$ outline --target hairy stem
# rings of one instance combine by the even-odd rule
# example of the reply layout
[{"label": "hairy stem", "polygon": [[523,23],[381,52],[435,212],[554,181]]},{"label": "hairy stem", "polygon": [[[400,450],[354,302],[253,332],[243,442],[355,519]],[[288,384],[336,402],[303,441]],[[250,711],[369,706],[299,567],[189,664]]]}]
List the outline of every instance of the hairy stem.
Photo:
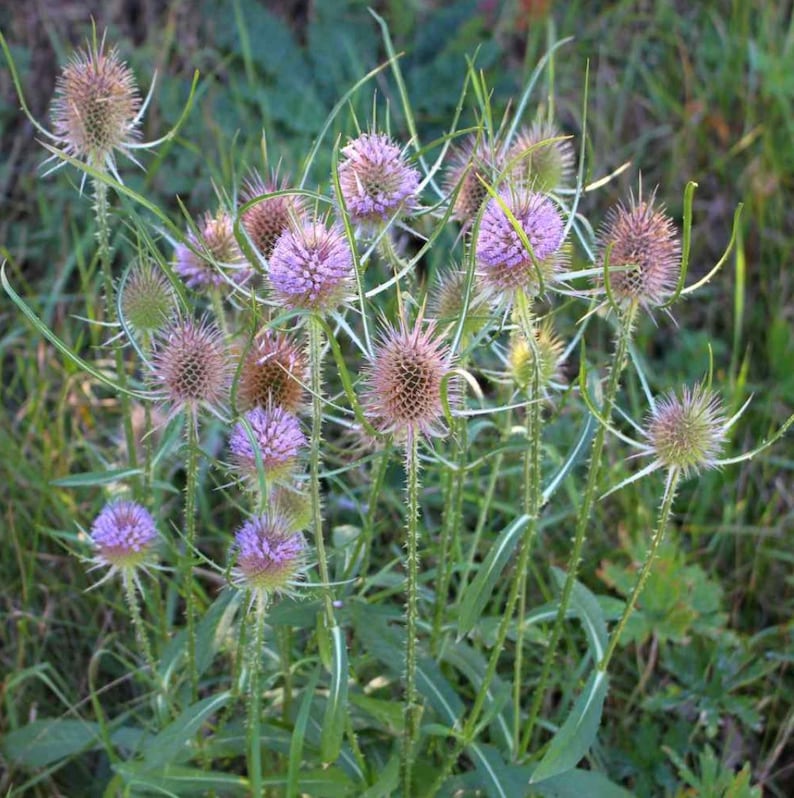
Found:
[{"label": "hairy stem", "polygon": [[132,618],[137,644],[142,653],[151,672],[153,680],[157,678],[157,671],[140,609],[134,578],[128,569],[122,569],[123,583],[126,603]]},{"label": "hairy stem", "polygon": [[[528,386],[528,405],[526,411],[526,434],[529,444],[524,457],[524,512],[528,515],[529,519],[524,535],[526,549],[528,553],[537,530],[540,509],[541,493],[541,398],[540,393],[541,355],[538,348],[534,331],[530,326],[531,322],[527,314],[522,328],[533,357],[532,376]],[[516,570],[514,577],[519,583],[519,591],[513,683],[513,748],[514,756],[518,754],[520,744],[521,700],[523,681],[523,658],[524,620],[526,613],[526,603],[528,568]]]},{"label": "hairy stem", "polygon": [[263,795],[260,731],[261,700],[260,685],[261,664],[267,599],[260,590],[255,598],[254,631],[251,640],[249,655],[249,684],[248,747],[248,774],[252,796]]},{"label": "hairy stem", "polygon": [[[528,750],[552,670],[566,615],[570,603],[588,527],[596,497],[602,462],[603,450],[606,438],[606,426],[599,424],[593,443],[585,491],[578,513],[572,549],[568,560],[566,577],[561,594],[560,603],[542,666],[540,678],[536,688],[519,749],[519,754]],[[626,360],[637,311],[637,303],[632,303],[618,318],[618,329],[614,357],[603,401],[602,415],[606,423],[610,420]]]},{"label": "hairy stem", "polygon": [[416,739],[421,711],[417,701],[416,678],[416,645],[418,606],[418,495],[419,494],[417,436],[414,431],[410,431],[406,445],[407,515],[407,568],[406,639],[405,659],[406,685],[404,713],[404,729],[402,753],[403,795],[410,796],[412,792],[413,749]]},{"label": "hairy stem", "polygon": [[193,570],[195,563],[196,535],[196,506],[198,482],[198,462],[199,448],[197,419],[194,411],[188,410],[186,414],[187,449],[185,499],[185,517],[186,543],[184,556],[183,579],[186,605],[188,669],[194,703],[198,697],[198,674],[196,662],[196,637],[195,620],[196,612],[193,585]]},{"label": "hairy stem", "polygon": [[320,578],[322,585],[326,625],[329,630],[336,625],[334,614],[326,552],[323,534],[322,512],[319,475],[320,463],[320,451],[322,419],[322,327],[318,319],[311,317],[309,321],[309,355],[312,404],[312,423],[310,447],[310,484],[313,526]]},{"label": "hairy stem", "polygon": [[605,654],[598,666],[599,671],[605,672],[614,653],[621,637],[627,622],[633,611],[638,598],[644,587],[651,570],[652,564],[665,533],[668,524],[680,476],[679,469],[672,469],[668,474],[657,523],[647,555],[634,588],[625,606],[620,619],[611,637]]},{"label": "hairy stem", "polygon": [[467,426],[463,418],[456,426],[452,459],[457,465],[455,473],[447,471],[445,475],[446,484],[444,492],[445,498],[444,517],[440,540],[433,621],[430,644],[432,656],[436,656],[439,647],[444,616],[444,611],[448,603],[448,596],[452,570],[450,552],[453,537],[458,538],[462,524],[462,506],[466,472],[465,465],[467,445]]},{"label": "hairy stem", "polygon": [[[110,241],[108,186],[100,180],[93,180],[95,202],[94,207],[97,232],[99,259],[103,276],[106,305],[107,322],[118,321],[114,308],[114,288],[112,270],[112,253]],[[119,345],[113,344],[117,380],[122,391],[119,396],[129,466],[133,469],[137,467],[137,455],[135,437],[133,428],[130,398],[123,390],[127,385],[127,377],[122,349]],[[139,484],[136,478],[135,485]]]}]

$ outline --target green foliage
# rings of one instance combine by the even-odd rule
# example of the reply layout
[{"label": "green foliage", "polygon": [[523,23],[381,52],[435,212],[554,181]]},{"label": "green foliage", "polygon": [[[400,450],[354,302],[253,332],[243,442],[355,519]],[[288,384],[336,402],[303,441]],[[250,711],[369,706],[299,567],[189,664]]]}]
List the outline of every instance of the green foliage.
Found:
[{"label": "green foliage", "polygon": [[[794,405],[789,257],[793,244],[786,190],[794,182],[791,24],[783,8],[769,3],[755,14],[748,4],[597,4],[379,3],[398,57],[394,63],[364,0],[277,4],[204,0],[187,15],[174,3],[150,29],[131,29],[124,19],[100,19],[147,89],[156,62],[159,75],[143,138],[155,138],[181,118],[194,67],[202,72],[191,114],[176,138],[141,156],[146,171],[123,164],[124,187],[111,180],[114,276],[145,253],[174,278],[170,254],[189,217],[233,203],[247,169],[274,169],[329,198],[334,145],[376,122],[405,143],[415,123],[423,160],[432,165],[453,127],[498,126],[550,44],[572,34],[540,77],[522,121],[551,114],[580,145],[586,58],[590,60],[585,184],[631,161],[629,170],[583,197],[579,209],[596,226],[604,210],[643,174],[643,194],[656,191],[678,219],[684,183],[696,179],[691,277],[699,280],[727,242],[735,203],[747,202],[738,244],[725,270],[689,300],[638,324],[617,406],[639,422],[649,407],[643,379],[654,394],[701,377],[711,360],[733,412],[752,392],[756,398],[733,431],[732,455],[771,437]],[[466,438],[437,439],[421,451],[418,691],[423,710],[413,778],[417,796],[428,793],[459,744],[439,794],[623,798],[628,795],[785,796],[793,790],[786,760],[792,742],[790,485],[794,454],[786,437],[769,453],[686,484],[677,496],[673,521],[606,675],[597,669],[647,552],[663,480],[655,474],[597,502],[562,623],[559,648],[526,751],[517,750],[514,729],[524,732],[570,568],[571,541],[597,422],[577,393],[579,339],[563,365],[566,387],[544,402],[538,521],[526,514],[526,411],[505,385],[506,316],[472,337],[462,359],[483,391],[467,393],[468,425]],[[11,796],[130,794],[248,795],[249,610],[245,597],[228,589],[231,533],[249,509],[222,465],[227,427],[216,419],[202,427],[197,515],[199,559],[195,569],[197,701],[186,672],[185,588],[169,569],[183,556],[182,497],[185,481],[182,421],[154,410],[153,431],[141,441],[140,464],[129,467],[119,394],[128,391],[136,430],[143,429],[143,400],[150,398],[143,347],[125,350],[126,388],[113,368],[89,191],[78,194],[80,174],[70,166],[44,179],[37,167],[47,154],[33,140],[6,72],[0,75],[0,187],[8,198],[0,225],[4,296],[0,498],[5,555],[0,562],[0,662],[5,675],[0,718],[0,791]],[[309,588],[268,607],[261,659],[261,723],[255,732],[265,795],[384,796],[401,794],[399,738],[405,733],[402,606],[405,497],[400,448],[371,449],[349,396],[359,388],[365,339],[358,308],[344,320],[328,319],[321,485],[336,625],[323,624],[324,596],[313,571]],[[142,613],[159,669],[148,672],[115,581],[88,591],[99,577],[86,573],[87,529],[103,502],[147,478],[145,498],[163,520],[165,570],[142,576]],[[3,31],[32,108],[43,122],[53,82],[44,61],[62,62],[89,28],[67,29],[65,16],[44,19],[49,42],[16,23]],[[367,323],[421,306],[439,271],[462,257],[469,235],[445,224],[400,285],[361,301]],[[579,334],[587,341],[587,376],[596,402],[616,327],[597,313],[579,325],[585,303],[569,296],[548,305],[569,341]],[[426,215],[394,228],[394,261],[375,245],[362,275],[362,292],[379,291],[398,265],[415,256],[441,216]],[[604,491],[640,470],[619,439],[606,436]],[[504,622],[524,533],[537,522],[525,593]],[[246,340],[264,321],[256,302],[238,301],[225,307]],[[181,290],[182,303],[212,314],[212,301]],[[469,738],[465,726],[479,696],[485,701]],[[572,269],[590,267],[585,247],[576,246]],[[617,410],[611,422],[622,434],[637,435]],[[592,243],[580,218],[578,242]],[[430,623],[440,607],[438,635]]]}]

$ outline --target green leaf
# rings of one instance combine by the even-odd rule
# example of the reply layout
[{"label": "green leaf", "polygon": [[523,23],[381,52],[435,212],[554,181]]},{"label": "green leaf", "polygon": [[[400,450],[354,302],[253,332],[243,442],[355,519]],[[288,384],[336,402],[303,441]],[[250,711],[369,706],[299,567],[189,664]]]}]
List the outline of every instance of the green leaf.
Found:
[{"label": "green leaf", "polygon": [[346,642],[343,630],[336,624],[331,630],[332,648],[331,675],[331,683],[328,697],[325,708],[321,741],[321,757],[324,762],[332,762],[336,760],[340,753],[348,712],[347,694],[348,690],[348,662]]},{"label": "green leaf", "polygon": [[223,591],[206,612],[197,627],[196,634],[196,666],[199,674],[204,673],[209,668],[216,653],[227,638],[243,596],[242,591]]},{"label": "green leaf", "polygon": [[290,746],[285,794],[287,798],[293,798],[298,794],[300,769],[303,753],[303,746],[311,707],[320,674],[320,668],[317,667],[305,687],[304,692],[295,722]]},{"label": "green leaf", "polygon": [[[571,596],[571,605],[582,623],[592,652],[593,658],[596,663],[601,661],[606,650],[608,639],[607,627],[603,612],[594,594],[577,580],[573,585]],[[562,590],[567,576],[565,572],[558,568],[552,567],[552,573],[559,589]]]},{"label": "green leaf", "polygon": [[484,561],[480,566],[476,577],[467,588],[461,604],[458,623],[458,638],[468,634],[481,617],[495,586],[517,546],[521,536],[529,521],[529,516],[522,515],[500,533]]},{"label": "green leaf", "polygon": [[72,719],[39,719],[7,734],[3,742],[2,749],[7,758],[18,765],[31,768],[44,767],[58,760],[99,745],[99,731],[98,724]]},{"label": "green leaf", "polygon": [[485,789],[489,798],[512,798],[526,794],[527,784],[531,770],[526,767],[508,766],[500,752],[492,746],[486,745],[479,745],[468,748],[474,762],[481,786]]},{"label": "green leaf", "polygon": [[146,741],[143,747],[144,762],[149,769],[157,769],[181,759],[188,759],[193,752],[191,746],[197,733],[207,718],[224,706],[230,698],[230,692],[223,692],[202,700],[189,707],[162,731]]},{"label": "green leaf", "polygon": [[105,485],[125,480],[143,473],[141,469],[137,468],[123,468],[121,469],[111,469],[95,472],[85,472],[68,476],[51,481],[49,485],[60,487],[83,487],[90,486]]},{"label": "green leaf", "polygon": [[15,291],[11,286],[5,272],[5,262],[0,267],[0,282],[6,292],[14,303],[40,334],[76,365],[99,382],[112,388],[118,393],[123,393],[135,398],[144,399],[150,399],[152,394],[123,388],[113,380],[81,358],[51,330],[43,322]]},{"label": "green leaf", "polygon": [[606,674],[595,669],[591,674],[583,692],[576,700],[568,717],[552,739],[544,756],[532,776],[530,783],[534,784],[572,770],[586,754],[595,739],[600,723],[608,682]]},{"label": "green leaf", "polygon": [[533,793],[546,798],[581,798],[585,796],[589,798],[633,798],[633,794],[608,779],[604,774],[597,771],[575,769],[533,785]]},{"label": "green leaf", "polygon": [[382,768],[380,777],[374,785],[361,794],[360,798],[388,798],[396,793],[399,783],[399,757],[395,754],[390,759],[384,768]]},{"label": "green leaf", "polygon": [[113,768],[121,777],[125,785],[135,790],[133,794],[138,795],[144,792],[160,795],[169,794],[181,796],[198,795],[206,795],[212,792],[226,796],[245,796],[249,794],[248,780],[241,776],[233,774],[201,770],[197,768],[168,765],[160,769],[148,769],[145,763],[131,762],[124,762]]}]

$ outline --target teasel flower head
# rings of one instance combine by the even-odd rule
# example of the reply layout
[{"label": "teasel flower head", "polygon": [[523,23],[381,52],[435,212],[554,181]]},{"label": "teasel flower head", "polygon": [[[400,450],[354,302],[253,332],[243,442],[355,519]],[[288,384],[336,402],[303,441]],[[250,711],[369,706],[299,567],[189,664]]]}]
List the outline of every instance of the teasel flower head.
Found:
[{"label": "teasel flower head", "polygon": [[155,343],[152,360],[152,382],[164,401],[172,406],[172,415],[184,408],[195,417],[199,407],[203,406],[216,413],[222,408],[228,395],[230,372],[230,363],[223,335],[214,324],[206,320],[199,322],[189,319],[178,319],[158,334]]},{"label": "teasel flower head", "polygon": [[167,325],[174,316],[176,307],[174,290],[166,275],[148,259],[134,263],[120,289],[121,293],[120,301],[123,318],[130,328],[148,340]]},{"label": "teasel flower head", "polygon": [[303,404],[304,388],[309,379],[308,360],[305,352],[285,333],[265,328],[253,341],[245,356],[240,372],[237,399],[243,409],[273,406],[282,408],[291,413],[297,413]]},{"label": "teasel flower head", "polygon": [[133,571],[152,562],[155,548],[158,540],[158,534],[155,523],[150,513],[141,505],[133,501],[117,500],[106,505],[93,522],[90,533],[91,542],[94,549],[94,556],[92,560],[96,567],[110,566],[109,576],[118,571]]},{"label": "teasel flower head", "polygon": [[57,78],[51,109],[54,142],[67,154],[84,161],[91,167],[116,173],[115,152],[119,151],[131,158],[130,148],[137,143],[140,137],[139,126],[143,105],[133,73],[120,57],[115,47],[106,50],[104,36],[99,44],[95,41],[84,49],[74,53]]},{"label": "teasel flower head", "polygon": [[483,214],[476,243],[476,258],[482,283],[489,292],[510,303],[517,291],[522,291],[529,297],[536,297],[541,289],[540,274],[544,285],[555,280],[565,262],[565,251],[563,245],[565,226],[562,218],[554,203],[542,194],[524,190],[516,192],[504,190],[499,195],[502,202],[510,210],[532,249],[531,254],[498,199],[492,197]]},{"label": "teasel flower head", "polygon": [[523,332],[517,331],[511,337],[509,353],[509,362],[511,374],[517,386],[523,390],[531,388],[534,376],[535,364],[539,367],[539,386],[542,393],[546,393],[550,387],[562,381],[561,367],[564,344],[555,332],[552,321],[548,318],[542,322],[533,326],[534,347]]},{"label": "teasel flower head", "polygon": [[474,134],[470,134],[461,145],[453,148],[444,182],[444,190],[451,198],[455,196],[452,217],[467,227],[472,223],[481,207],[489,196],[485,184],[492,185],[495,179],[496,173],[500,171],[500,155],[485,139]]},{"label": "teasel flower head", "polygon": [[416,207],[420,178],[419,172],[407,162],[404,151],[386,135],[379,133],[362,133],[342,148],[343,161],[339,164],[338,173],[340,187],[343,199],[351,219],[358,223],[377,223],[385,221],[396,215],[407,215]]},{"label": "teasel flower head", "polygon": [[254,477],[257,473],[257,453],[266,477],[273,481],[280,481],[294,473],[301,451],[306,448],[307,441],[297,417],[278,407],[263,409],[257,407],[245,414],[245,425],[242,421],[235,425],[230,438],[230,448],[235,465],[244,476]]},{"label": "teasel flower head", "polygon": [[307,565],[308,547],[302,534],[293,527],[286,518],[277,511],[271,510],[263,514],[255,516],[244,523],[236,532],[234,546],[237,557],[236,565],[232,572],[233,582],[238,588],[248,590],[255,595],[262,594],[268,598],[282,594],[294,595],[295,589],[300,583]]},{"label": "teasel flower head", "polygon": [[[268,261],[279,238],[290,226],[292,222],[305,216],[305,202],[301,196],[284,194],[259,201],[243,212],[241,218],[242,225],[259,254]],[[279,182],[277,176],[265,181],[258,173],[252,173],[243,183],[240,193],[240,203],[244,204],[260,196],[285,189],[287,185],[286,181]]]},{"label": "teasel flower head", "polygon": [[609,257],[609,281],[612,294],[616,302],[622,304],[637,302],[646,309],[663,305],[675,292],[681,269],[681,244],[674,222],[656,203],[653,194],[649,200],[636,199],[631,195],[628,206],[622,204],[610,210],[598,237],[598,262],[603,265],[607,250],[611,246]]},{"label": "teasel flower head", "polygon": [[305,310],[321,314],[330,312],[346,300],[353,276],[353,259],[349,244],[342,229],[336,225],[329,228],[320,219],[291,226],[278,240],[269,261],[269,280],[275,302],[290,310]]},{"label": "teasel flower head", "polygon": [[684,478],[701,472],[719,467],[719,457],[725,444],[728,425],[721,401],[713,391],[701,383],[691,388],[686,385],[680,393],[670,392],[657,401],[646,422],[645,434],[656,463],[667,470],[677,469]]},{"label": "teasel flower head", "polygon": [[[436,322],[440,328],[451,328],[457,325],[463,313],[466,293],[468,276],[465,271],[457,267],[450,267],[440,274],[430,299],[429,314]],[[475,281],[471,291],[463,328],[464,335],[473,335],[485,325],[491,316],[488,300]]]},{"label": "teasel flower head", "polygon": [[229,280],[240,286],[249,280],[252,273],[234,235],[233,219],[230,214],[220,209],[215,215],[206,213],[198,229],[198,236],[191,230],[187,236],[187,243],[178,243],[175,249],[174,270],[184,281],[189,288],[197,289],[222,286]]},{"label": "teasel flower head", "polygon": [[403,319],[397,327],[388,326],[384,329],[376,346],[365,374],[366,390],[364,397],[365,413],[380,432],[393,434],[400,441],[420,433],[426,436],[440,436],[445,434],[442,388],[450,369],[448,348],[436,333],[435,323],[431,321],[424,326],[420,317],[411,329]]},{"label": "teasel flower head", "polygon": [[571,182],[575,159],[574,150],[570,140],[564,139],[553,141],[561,135],[554,126],[543,122],[536,122],[532,126],[522,128],[508,151],[506,158],[510,171],[510,179],[515,184],[521,184],[538,193],[544,193],[564,187]]}]

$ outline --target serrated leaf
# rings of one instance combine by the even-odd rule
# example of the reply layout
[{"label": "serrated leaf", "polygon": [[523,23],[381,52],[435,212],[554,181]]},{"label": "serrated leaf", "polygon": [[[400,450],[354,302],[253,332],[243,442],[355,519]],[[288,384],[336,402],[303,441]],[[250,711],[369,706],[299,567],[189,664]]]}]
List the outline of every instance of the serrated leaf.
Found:
[{"label": "serrated leaf", "polygon": [[183,759],[188,759],[192,755],[191,745],[196,735],[207,718],[222,708],[228,702],[230,695],[227,691],[200,701],[190,706],[161,732],[147,740],[143,747],[143,755],[146,766],[151,769],[156,769]]},{"label": "serrated leaf", "polygon": [[469,633],[481,616],[492,594],[494,588],[514,552],[523,533],[530,519],[528,515],[522,515],[500,533],[474,578],[466,590],[461,603],[458,624],[458,636],[461,637]]},{"label": "serrated leaf", "polygon": [[585,755],[594,741],[599,727],[608,685],[607,674],[596,669],[592,673],[583,691],[575,702],[567,718],[552,739],[541,761],[533,773],[530,782],[534,784],[572,770]]},{"label": "serrated leaf", "polygon": [[340,626],[334,626],[331,630],[332,651],[331,670],[331,682],[324,714],[321,741],[321,757],[324,762],[334,762],[340,754],[348,710],[347,694],[348,690],[348,660],[345,636]]}]

